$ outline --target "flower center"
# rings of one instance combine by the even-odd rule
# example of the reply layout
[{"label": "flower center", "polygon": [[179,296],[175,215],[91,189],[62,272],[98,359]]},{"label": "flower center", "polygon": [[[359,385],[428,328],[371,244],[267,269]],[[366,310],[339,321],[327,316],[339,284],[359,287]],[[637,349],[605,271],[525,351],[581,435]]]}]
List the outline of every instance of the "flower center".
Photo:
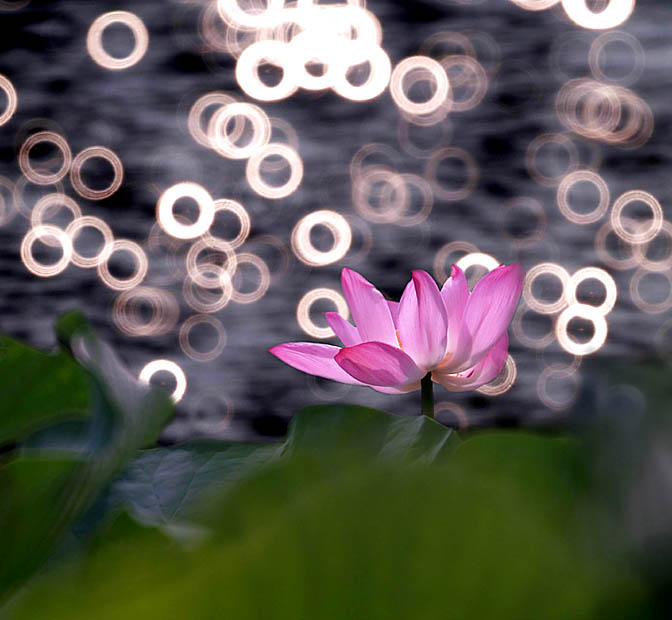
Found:
[{"label": "flower center", "polygon": [[400,349],[404,350],[403,349],[403,346],[398,330],[395,330],[396,335]]}]

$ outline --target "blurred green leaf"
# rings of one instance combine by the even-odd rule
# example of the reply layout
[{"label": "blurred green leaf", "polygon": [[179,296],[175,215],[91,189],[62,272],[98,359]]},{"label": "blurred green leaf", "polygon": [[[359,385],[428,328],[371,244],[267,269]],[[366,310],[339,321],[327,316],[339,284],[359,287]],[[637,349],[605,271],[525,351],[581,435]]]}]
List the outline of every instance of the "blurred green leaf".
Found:
[{"label": "blurred green leaf", "polygon": [[187,443],[171,448],[158,448],[145,451],[132,461],[112,486],[106,501],[108,509],[123,504],[141,523],[162,524],[188,519],[190,514],[195,512],[207,496],[219,492],[244,476],[253,469],[271,461],[279,455],[280,446],[231,442],[200,441]]},{"label": "blurred green leaf", "polygon": [[[11,460],[0,469],[0,495],[3,499],[0,515],[0,547],[2,554],[0,565],[0,600],[19,585],[47,559],[74,523],[91,504],[101,490],[140,447],[156,440],[161,429],[172,413],[172,404],[167,394],[140,384],[126,371],[108,346],[98,340],[89,328],[70,330],[68,347],[74,354],[88,376],[89,390],[88,404],[91,417],[81,449],[75,451],[58,445],[52,438],[48,448],[30,448],[30,441],[20,450],[10,455]],[[67,391],[68,385],[62,383],[53,388],[57,391]],[[45,409],[49,412],[49,402],[44,402]],[[71,316],[65,316],[65,322],[71,321]],[[21,376],[15,379],[20,385]]]},{"label": "blurred green leaf", "polygon": [[[235,485],[212,507],[210,535],[199,545],[186,548],[128,523],[124,516],[84,559],[58,568],[28,589],[7,611],[12,620],[68,620],[132,618],[248,619],[271,618],[275,620],[369,618],[428,620],[502,618],[639,618],[645,590],[619,558],[602,556],[585,543],[590,540],[592,521],[583,514],[583,491],[571,473],[580,450],[575,443],[507,433],[504,437],[476,437],[464,443],[447,463],[409,464],[384,458],[366,462],[354,454],[335,465],[318,455],[298,452],[278,460]],[[547,480],[542,493],[537,487],[540,480]]]},{"label": "blurred green leaf", "polygon": [[86,335],[92,337],[96,337],[84,313],[77,310],[72,310],[60,316],[55,325],[55,332],[57,339],[62,347],[66,350],[71,351],[72,342],[75,337],[81,335]]},{"label": "blurred green leaf", "polygon": [[454,431],[425,416],[404,417],[361,406],[332,404],[305,408],[294,417],[290,426],[285,451],[292,453],[301,453],[318,457],[335,450],[361,454],[367,458],[400,459],[407,461],[428,462],[447,456],[459,441]]},{"label": "blurred green leaf", "polygon": [[408,462],[428,462],[448,455],[458,441],[453,431],[426,417],[402,417],[369,408],[350,405],[326,405],[304,408],[291,421],[286,443],[271,445],[228,442],[192,442],[173,447],[148,450],[137,457],[114,483],[106,500],[108,508],[123,505],[142,522],[159,524],[188,519],[190,513],[197,513],[200,504],[207,496],[222,490],[251,471],[280,457],[288,458],[297,454],[328,459],[334,468],[339,468],[342,459],[356,455],[367,460],[387,459]]},{"label": "blurred green leaf", "polygon": [[3,396],[0,400],[0,445],[22,439],[29,433],[48,424],[65,419],[87,417],[87,390],[88,378],[86,372],[65,352],[46,354],[6,337],[0,337],[0,392]]}]

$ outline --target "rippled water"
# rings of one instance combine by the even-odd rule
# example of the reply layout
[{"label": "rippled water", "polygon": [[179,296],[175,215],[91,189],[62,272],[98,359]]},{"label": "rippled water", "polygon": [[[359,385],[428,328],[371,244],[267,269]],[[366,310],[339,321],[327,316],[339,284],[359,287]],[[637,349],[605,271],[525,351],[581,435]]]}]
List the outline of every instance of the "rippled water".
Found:
[{"label": "rippled water", "polygon": [[[135,373],[149,360],[164,357],[180,363],[188,379],[187,393],[165,438],[186,437],[217,426],[222,396],[228,400],[234,418],[219,434],[234,438],[281,434],[293,412],[307,404],[342,399],[401,413],[417,413],[419,395],[396,397],[316,380],[282,365],[265,350],[284,341],[309,340],[296,323],[296,303],[307,290],[323,286],[338,289],[340,268],[353,266],[392,298],[398,298],[413,268],[432,271],[435,253],[449,241],[467,241],[504,263],[520,260],[526,269],[550,259],[571,272],[588,265],[603,266],[596,254],[593,241],[601,223],[581,226],[566,221],[556,206],[556,188],[542,185],[530,177],[524,160],[529,145],[540,133],[565,131],[552,108],[557,92],[569,78],[590,76],[588,49],[599,33],[582,30],[571,23],[559,7],[539,12],[524,11],[507,0],[486,0],[480,3],[368,1],[368,7],[382,23],[384,48],[394,63],[417,53],[428,36],[443,30],[467,34],[490,78],[486,97],[475,110],[451,114],[444,124],[413,135],[431,145],[452,145],[468,151],[478,164],[479,181],[467,199],[452,203],[436,199],[429,220],[413,228],[370,223],[373,245],[364,258],[354,250],[339,264],[309,269],[292,256],[287,271],[275,276],[264,299],[251,305],[230,304],[216,315],[227,329],[227,344],[221,356],[209,363],[192,362],[179,349],[176,329],[164,336],[133,339],[116,331],[109,316],[116,294],[105,287],[92,271],[71,267],[54,279],[30,276],[19,259],[19,245],[29,223],[20,214],[0,228],[0,329],[44,348],[53,344],[52,321],[67,308],[81,307]],[[0,175],[16,181],[20,176],[16,155],[30,119],[48,119],[61,128],[74,153],[90,145],[105,145],[119,154],[125,169],[124,185],[114,196],[98,203],[78,199],[84,213],[105,218],[117,236],[145,243],[155,219],[156,198],[171,184],[187,180],[203,184],[214,197],[232,197],[245,205],[252,219],[252,234],[243,249],[260,254],[276,272],[281,258],[263,239],[270,234],[288,246],[292,229],[301,216],[323,207],[354,217],[349,169],[353,155],[367,143],[383,143],[395,149],[397,170],[423,175],[427,161],[399,140],[403,124],[388,93],[365,104],[347,101],[330,92],[315,94],[300,92],[283,102],[259,104],[269,115],[290,122],[297,133],[305,170],[304,181],[294,194],[277,202],[258,197],[245,182],[244,162],[224,159],[195,143],[186,128],[188,107],[203,93],[223,89],[244,98],[234,79],[235,62],[229,55],[204,52],[198,33],[199,4],[173,1],[119,2],[114,8],[132,11],[142,18],[150,33],[149,50],[138,66],[114,73],[93,64],[84,45],[89,24],[107,8],[92,2],[32,2],[24,9],[1,14],[0,72],[11,79],[19,94],[19,109],[11,122],[0,128]],[[653,135],[641,149],[627,149],[588,142],[574,136],[582,167],[595,163],[613,198],[628,190],[642,189],[655,195],[670,218],[669,159],[672,7],[668,2],[639,1],[634,14],[621,29],[637,38],[646,56],[643,71],[631,88],[648,103],[656,119]],[[541,353],[525,347],[513,336],[510,347],[519,373],[513,389],[498,397],[450,393],[437,386],[437,399],[462,405],[469,424],[542,423],[565,414],[547,409],[537,397],[537,381],[545,366],[570,360],[556,342]],[[592,357],[616,359],[628,365],[656,354],[659,329],[671,313],[647,314],[633,304],[629,290],[632,271],[608,270],[618,286],[618,301],[608,317],[609,334],[606,344]],[[546,220],[544,238],[523,249],[515,249],[510,236],[532,225],[520,212],[506,210],[507,202],[522,195],[540,203]],[[628,72],[632,56],[617,47],[609,52],[606,70]],[[150,255],[149,285],[161,283],[170,269],[160,256]],[[666,298],[666,280],[644,280],[640,291],[649,299]],[[548,328],[546,318],[533,314],[524,325],[529,332]],[[584,300],[599,303],[600,289],[586,287]],[[42,191],[28,185],[24,201],[30,205]],[[563,161],[541,160],[551,173]],[[180,283],[165,285],[180,298]],[[444,171],[448,183],[461,171]],[[183,304],[181,322],[193,313]],[[66,181],[65,192],[75,195]]]}]

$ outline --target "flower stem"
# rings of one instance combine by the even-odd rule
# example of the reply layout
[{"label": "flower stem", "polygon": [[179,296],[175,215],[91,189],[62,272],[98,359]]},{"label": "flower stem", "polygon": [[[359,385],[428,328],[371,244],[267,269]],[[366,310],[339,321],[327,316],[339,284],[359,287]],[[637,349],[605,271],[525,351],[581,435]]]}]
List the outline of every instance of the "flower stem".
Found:
[{"label": "flower stem", "polygon": [[433,419],[434,417],[434,409],[433,386],[431,377],[431,373],[429,373],[421,380],[421,414]]}]

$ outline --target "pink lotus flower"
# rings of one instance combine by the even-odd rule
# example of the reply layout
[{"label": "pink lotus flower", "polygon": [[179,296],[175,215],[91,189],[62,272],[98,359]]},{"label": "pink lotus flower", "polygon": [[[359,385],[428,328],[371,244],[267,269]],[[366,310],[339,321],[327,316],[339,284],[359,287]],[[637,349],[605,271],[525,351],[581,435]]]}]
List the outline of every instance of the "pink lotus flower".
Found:
[{"label": "pink lotus flower", "polygon": [[334,312],[326,313],[327,322],[345,347],[311,343],[286,343],[273,347],[270,352],[288,365],[307,373],[349,384],[365,385],[384,393],[404,393],[419,389],[423,378],[431,374],[431,380],[453,391],[473,390],[493,380],[501,371],[506,361],[508,346],[507,330],[521,295],[524,274],[519,264],[497,267],[481,279],[470,294],[464,273],[457,266],[453,266],[451,275],[440,290],[431,276],[424,271],[414,270],[399,302],[387,301],[377,289],[359,274],[347,268],[342,271],[342,289],[357,327]]}]

